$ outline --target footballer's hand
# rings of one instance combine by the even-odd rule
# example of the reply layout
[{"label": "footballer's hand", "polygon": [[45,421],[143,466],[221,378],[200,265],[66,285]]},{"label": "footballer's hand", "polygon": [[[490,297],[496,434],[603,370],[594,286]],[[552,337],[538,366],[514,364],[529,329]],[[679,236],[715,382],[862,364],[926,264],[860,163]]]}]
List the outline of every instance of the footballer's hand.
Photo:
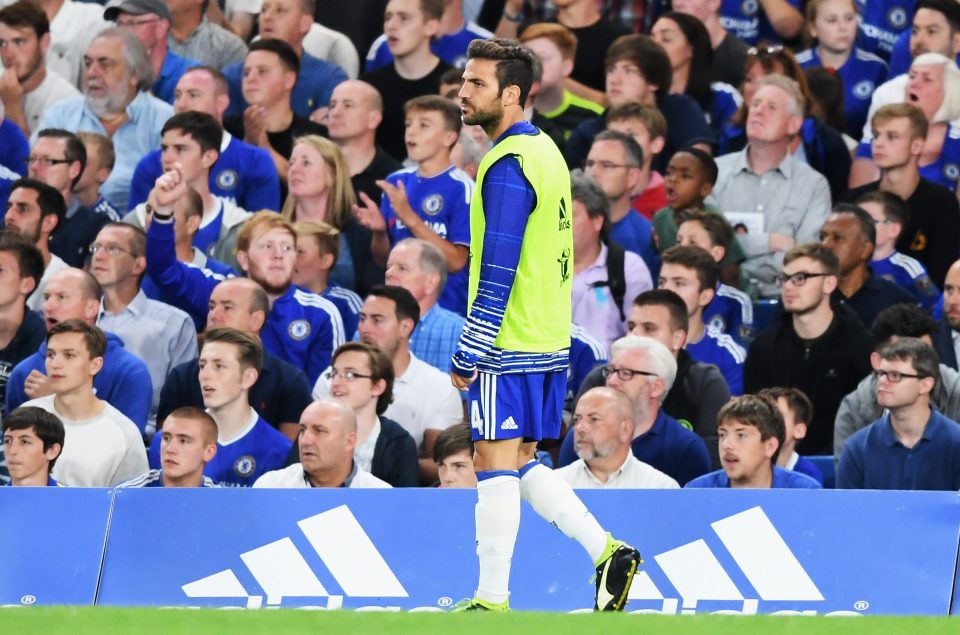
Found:
[{"label": "footballer's hand", "polygon": [[26,395],[32,399],[35,399],[53,394],[53,391],[49,377],[45,376],[37,370],[32,370],[26,379],[24,385],[24,391]]},{"label": "footballer's hand", "polygon": [[404,184],[401,180],[395,185],[385,180],[378,180],[375,184],[383,191],[387,197],[397,218],[402,222],[409,227],[419,218],[410,205],[408,196],[406,192]]},{"label": "footballer's hand", "polygon": [[165,214],[172,212],[173,207],[179,199],[186,195],[187,191],[187,186],[182,176],[179,164],[175,164],[173,168],[162,175],[156,180],[155,185],[149,196],[149,200],[158,212]]},{"label": "footballer's hand", "polygon": [[459,391],[463,391],[467,389],[470,384],[477,378],[477,373],[476,370],[468,379],[450,371],[450,375],[453,386]]},{"label": "footballer's hand", "polygon": [[371,199],[367,194],[361,191],[359,197],[361,204],[354,206],[354,212],[360,224],[367,228],[373,232],[386,232],[386,224],[384,219],[376,202]]}]

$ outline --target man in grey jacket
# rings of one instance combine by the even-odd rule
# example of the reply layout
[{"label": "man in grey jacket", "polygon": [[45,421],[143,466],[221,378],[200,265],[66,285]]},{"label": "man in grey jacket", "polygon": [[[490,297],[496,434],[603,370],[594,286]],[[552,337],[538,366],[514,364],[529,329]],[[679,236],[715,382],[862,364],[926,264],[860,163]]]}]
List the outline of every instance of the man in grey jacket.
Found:
[{"label": "man in grey jacket", "polygon": [[[871,356],[871,364],[876,368],[879,350],[901,337],[916,337],[931,345],[938,325],[923,309],[915,305],[899,304],[888,308],[879,313],[871,329],[871,335],[874,342],[874,351]],[[837,413],[834,431],[834,457],[838,466],[846,440],[855,432],[883,416],[883,409],[877,402],[876,388],[877,378],[871,373],[866,376],[853,391],[843,399]],[[942,363],[940,367],[940,379],[933,390],[931,401],[934,407],[948,418],[955,420],[960,416],[960,372]]]}]

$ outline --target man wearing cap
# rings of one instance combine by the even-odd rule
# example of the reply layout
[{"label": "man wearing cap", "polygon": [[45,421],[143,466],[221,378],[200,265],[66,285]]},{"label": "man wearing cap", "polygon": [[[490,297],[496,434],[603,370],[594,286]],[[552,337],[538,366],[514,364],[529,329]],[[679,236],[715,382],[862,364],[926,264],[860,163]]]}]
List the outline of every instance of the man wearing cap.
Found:
[{"label": "man wearing cap", "polygon": [[200,65],[200,62],[180,56],[169,49],[167,37],[172,19],[169,9],[163,0],[111,0],[104,12],[104,18],[134,33],[142,42],[145,48],[155,75],[155,79],[151,91],[155,97],[172,104],[177,83],[186,70]]}]

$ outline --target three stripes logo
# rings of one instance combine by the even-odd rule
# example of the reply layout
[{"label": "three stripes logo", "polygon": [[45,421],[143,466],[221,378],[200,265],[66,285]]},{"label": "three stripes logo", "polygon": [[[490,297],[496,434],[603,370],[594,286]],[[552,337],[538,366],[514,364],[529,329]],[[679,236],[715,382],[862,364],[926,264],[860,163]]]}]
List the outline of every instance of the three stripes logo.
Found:
[{"label": "three stripes logo", "polygon": [[756,613],[759,602],[822,602],[825,598],[767,516],[760,507],[754,507],[710,524],[713,529],[756,593],[753,597],[745,596],[705,540],[699,539],[658,554],[653,558],[680,598],[665,595],[646,571],[638,572],[627,599],[662,602],[660,613],[695,613],[699,601],[725,601],[742,603],[742,613]]},{"label": "three stripes logo", "polygon": [[[346,596],[378,598],[407,598],[408,594],[350,510],[343,505],[299,521],[297,525]],[[328,608],[337,608],[343,597],[329,592],[289,536],[240,554],[240,558],[265,595],[251,594],[243,585],[234,570],[226,569],[181,586],[188,598],[246,598],[246,608],[260,608],[266,595],[266,605],[279,606],[285,597],[328,597]]]}]

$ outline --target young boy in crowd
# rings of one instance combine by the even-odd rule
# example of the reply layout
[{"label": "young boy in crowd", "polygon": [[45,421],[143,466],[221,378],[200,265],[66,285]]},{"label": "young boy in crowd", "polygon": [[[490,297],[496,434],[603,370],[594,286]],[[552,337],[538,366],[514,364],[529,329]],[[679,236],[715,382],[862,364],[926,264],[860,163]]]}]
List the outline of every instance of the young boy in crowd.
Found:
[{"label": "young boy in crowd", "polygon": [[9,484],[13,486],[59,486],[50,474],[64,446],[65,429],[58,417],[40,408],[32,407],[24,407],[13,410],[3,421],[3,451],[0,458],[5,460],[10,479]]},{"label": "young boy in crowd", "polygon": [[84,145],[87,158],[85,167],[78,182],[73,186],[73,192],[78,201],[85,207],[95,212],[105,214],[113,221],[120,220],[118,211],[102,196],[100,189],[111,173],[115,162],[115,153],[112,141],[106,136],[92,132],[79,132],[75,134]]},{"label": "young boy in crowd", "polygon": [[761,390],[758,395],[772,401],[777,407],[784,419],[785,431],[784,441],[779,453],[776,464],[780,467],[807,475],[816,480],[822,486],[824,482],[823,474],[816,465],[796,452],[796,444],[806,436],[807,426],[812,417],[813,411],[812,404],[804,392],[796,388],[775,387]]},{"label": "young boy in crowd", "polygon": [[444,488],[477,488],[477,479],[474,468],[474,444],[472,440],[471,429],[467,423],[462,423],[443,430],[438,436],[434,446],[433,457],[438,466],[439,476],[438,486]]},{"label": "young boy in crowd", "polygon": [[891,193],[878,190],[861,196],[857,201],[857,205],[866,210],[875,221],[876,241],[870,266],[876,275],[892,281],[909,291],[925,309],[931,310],[937,302],[940,292],[932,281],[924,265],[917,260],[896,250],[896,242],[909,218],[909,210],[900,198]]},{"label": "young boy in crowd", "polygon": [[[665,190],[666,206],[656,211],[652,219],[658,247],[662,252],[677,244],[677,227],[676,214],[689,209],[706,209],[705,200],[712,192],[718,176],[718,168],[712,157],[698,148],[688,147],[677,151],[670,159],[665,174]],[[720,212],[712,209],[708,211]]]},{"label": "young boy in crowd", "polygon": [[406,102],[405,138],[408,157],[418,163],[416,167],[397,171],[378,183],[384,193],[379,207],[365,195],[361,195],[364,204],[358,207],[358,219],[373,232],[371,248],[377,262],[386,263],[391,246],[409,236],[426,240],[440,249],[446,260],[449,273],[446,284],[438,301],[441,307],[466,316],[468,247],[470,242],[469,211],[474,185],[472,179],[452,163],[451,152],[458,140],[461,126],[461,112],[454,102],[436,95],[422,95]]},{"label": "young boy in crowd", "polygon": [[334,304],[339,312],[344,326],[345,337],[351,338],[357,329],[363,300],[354,292],[330,282],[330,274],[338,260],[340,251],[340,232],[333,226],[320,221],[299,221],[293,224],[297,235],[297,257],[292,280],[293,284],[324,297]]},{"label": "young boy in crowd", "polygon": [[656,107],[643,105],[636,102],[627,102],[610,109],[607,115],[606,128],[623,132],[633,137],[641,147],[643,158],[641,169],[641,178],[637,186],[632,203],[632,208],[638,211],[648,219],[652,219],[655,212],[667,205],[664,177],[660,173],[652,169],[653,158],[662,151],[666,143],[667,123],[663,115]]},{"label": "young boy in crowd", "polygon": [[739,260],[732,259],[730,250],[731,244],[739,249],[732,228],[722,215],[695,209],[690,209],[677,214],[677,244],[698,247],[708,252],[721,267],[721,280],[717,285],[715,297],[703,311],[703,320],[708,329],[730,335],[742,345],[748,344],[752,339],[754,334],[752,301],[748,295],[737,288],[723,282],[724,269],[729,269],[731,278],[735,280],[739,277]]}]

